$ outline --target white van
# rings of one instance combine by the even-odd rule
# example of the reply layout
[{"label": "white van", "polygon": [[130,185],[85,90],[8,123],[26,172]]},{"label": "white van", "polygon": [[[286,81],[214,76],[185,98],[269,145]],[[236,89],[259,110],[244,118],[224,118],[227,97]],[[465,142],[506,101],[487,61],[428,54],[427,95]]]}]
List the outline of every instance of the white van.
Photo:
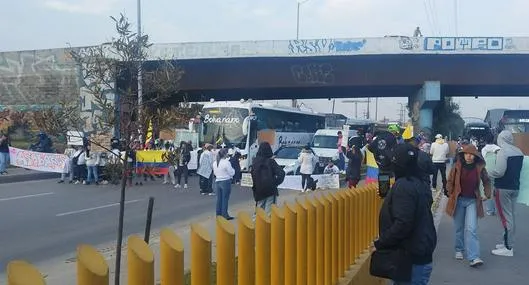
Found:
[{"label": "white van", "polygon": [[[315,154],[319,157],[319,163],[318,165],[320,171],[328,164],[328,162],[338,157],[338,131],[345,132],[341,129],[318,129],[313,138],[312,145],[312,149]],[[348,130],[348,139],[350,140],[353,138],[358,137],[358,134],[356,130]]]}]

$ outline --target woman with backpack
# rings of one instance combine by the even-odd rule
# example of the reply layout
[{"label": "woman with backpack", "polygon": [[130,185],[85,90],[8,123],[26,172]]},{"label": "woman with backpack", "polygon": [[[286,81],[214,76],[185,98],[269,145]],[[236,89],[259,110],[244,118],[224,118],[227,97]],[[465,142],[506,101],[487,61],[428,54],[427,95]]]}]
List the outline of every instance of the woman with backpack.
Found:
[{"label": "woman with backpack", "polygon": [[302,180],[301,185],[302,183],[302,192],[304,192],[308,189],[309,189],[311,185],[309,185],[311,180],[310,178],[314,171],[314,163],[315,157],[310,148],[310,146],[306,146],[302,151],[298,159],[298,160],[300,164],[300,171]]},{"label": "woman with backpack", "polygon": [[219,152],[217,156],[216,160],[213,164],[213,170],[215,177],[215,188],[217,192],[217,196],[216,213],[217,216],[222,216],[228,220],[234,219],[228,213],[228,204],[231,192],[231,181],[235,173],[235,171],[231,165],[228,155],[228,151],[226,148],[222,148]]},{"label": "woman with backpack", "polygon": [[277,203],[278,189],[277,187],[283,182],[285,175],[284,171],[273,158],[272,148],[268,142],[264,142],[260,144],[257,154],[253,161],[251,169],[251,173],[253,184],[252,189],[255,201],[256,201],[256,206],[264,209],[267,214],[270,215],[272,205]]}]

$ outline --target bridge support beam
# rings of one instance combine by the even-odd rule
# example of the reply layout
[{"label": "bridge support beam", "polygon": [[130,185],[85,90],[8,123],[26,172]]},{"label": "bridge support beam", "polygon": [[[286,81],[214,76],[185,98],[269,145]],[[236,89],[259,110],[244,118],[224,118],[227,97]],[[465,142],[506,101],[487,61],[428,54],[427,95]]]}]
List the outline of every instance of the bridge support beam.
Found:
[{"label": "bridge support beam", "polygon": [[421,88],[415,95],[408,98],[408,103],[410,107],[411,118],[415,129],[418,131],[423,131],[429,133],[432,131],[433,121],[433,111],[436,106],[441,99],[441,85],[439,81],[426,81]]}]

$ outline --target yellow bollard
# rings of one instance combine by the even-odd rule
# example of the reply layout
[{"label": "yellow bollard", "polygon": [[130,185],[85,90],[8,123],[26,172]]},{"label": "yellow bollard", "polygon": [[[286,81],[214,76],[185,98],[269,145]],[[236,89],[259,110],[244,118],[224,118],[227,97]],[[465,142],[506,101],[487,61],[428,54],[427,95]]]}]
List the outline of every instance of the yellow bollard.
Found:
[{"label": "yellow bollard", "polygon": [[352,257],[355,262],[358,257],[359,257],[360,253],[360,201],[359,197],[360,195],[359,190],[360,192],[359,187],[352,192],[352,193],[353,223],[352,236],[353,234],[353,244]]},{"label": "yellow bollard", "polygon": [[371,231],[371,240],[374,240],[376,236],[377,228],[378,224],[377,223],[378,210],[376,198],[376,188],[373,188],[370,192],[370,196],[371,214],[371,222],[372,226]]},{"label": "yellow bollard", "polygon": [[205,228],[198,224],[191,224],[191,285],[200,285],[211,284],[211,238],[209,232]]},{"label": "yellow bollard", "polygon": [[154,285],[154,254],[145,241],[137,235],[133,235],[128,238],[127,247],[128,280],[127,284],[132,285]]},{"label": "yellow bollard", "polygon": [[255,284],[255,265],[256,261],[255,256],[255,229],[251,218],[249,214],[245,212],[240,212],[238,215],[238,285],[251,285]]},{"label": "yellow bollard", "polygon": [[[316,274],[316,285],[324,285],[325,277],[325,264],[325,257],[324,250],[325,246],[324,242],[325,222],[325,213],[324,209],[325,201],[321,199],[321,196],[315,198],[316,214],[316,234],[315,232],[316,240],[316,266],[315,270]],[[312,274],[307,275],[312,277]]]},{"label": "yellow bollard", "polygon": [[104,258],[96,249],[91,246],[87,245],[80,245],[77,249],[77,285],[109,285],[109,268]]},{"label": "yellow bollard", "polygon": [[316,246],[317,238],[317,234],[316,207],[314,198],[309,198],[305,200],[305,204],[307,211],[307,243],[305,249],[306,253],[304,263],[306,267],[305,276],[305,283],[300,283],[298,279],[298,284],[316,285],[316,272],[317,244]]},{"label": "yellow bollard", "polygon": [[336,197],[333,193],[329,193],[329,198],[331,202],[331,207],[332,211],[331,213],[332,217],[331,224],[332,238],[331,236],[332,242],[332,270],[332,283],[335,284],[338,280],[339,274],[338,259],[339,261],[338,247],[339,225],[338,223],[339,203]]},{"label": "yellow bollard", "polygon": [[344,246],[343,250],[344,254],[344,263],[343,261],[345,271],[349,270],[350,264],[351,266],[350,253],[350,246],[351,242],[350,237],[351,239],[350,230],[350,191],[346,190],[346,191],[341,192],[344,202],[344,215],[343,213],[344,221],[343,225],[344,227]]},{"label": "yellow bollard", "polygon": [[163,228],[160,233],[160,273],[161,285],[184,285],[184,246],[181,238],[168,228]]},{"label": "yellow bollard", "polygon": [[297,261],[296,263],[297,255],[297,214],[296,209],[292,204],[286,203],[284,207],[285,225],[285,284],[290,284],[294,285],[297,284]]},{"label": "yellow bollard", "polygon": [[255,266],[256,274],[255,285],[271,285],[271,223],[270,219],[266,213],[262,208],[256,208],[256,230],[255,234],[256,256]]},{"label": "yellow bollard", "polygon": [[327,196],[321,196],[324,201],[324,245],[324,284],[332,284],[332,210],[331,199]]},{"label": "yellow bollard", "polygon": [[364,250],[367,248],[370,234],[370,221],[369,200],[368,198],[369,194],[369,188],[364,188],[363,191],[362,201],[363,207],[364,224],[363,231],[363,237],[362,250]]},{"label": "yellow bollard", "polygon": [[235,284],[235,228],[232,223],[231,223],[223,217],[217,215],[216,224],[216,235],[217,243],[216,247],[217,259],[217,280],[216,284],[221,285],[231,285]]},{"label": "yellow bollard", "polygon": [[345,259],[344,246],[345,242],[344,237],[345,222],[344,217],[344,205],[345,203],[344,198],[341,192],[335,192],[335,198],[338,202],[338,267],[338,277],[343,276],[345,272],[344,259]]},{"label": "yellow bollard", "polygon": [[[311,284],[307,282],[307,277],[308,259],[307,257],[311,249],[308,245],[309,236],[308,235],[308,228],[311,228],[308,224],[308,213],[310,206],[309,200],[306,200],[306,204],[298,200],[296,201],[297,223],[297,270],[296,268],[297,274],[297,284],[300,285]],[[315,229],[313,233],[311,230],[311,235],[315,235]],[[313,236],[311,240],[315,241],[315,236]],[[315,249],[313,249],[314,255],[315,253]]]},{"label": "yellow bollard", "polygon": [[36,267],[25,261],[19,260],[8,262],[6,273],[7,275],[7,285],[45,285],[46,283],[43,276]]},{"label": "yellow bollard", "polygon": [[271,223],[271,265],[271,284],[276,285],[280,285],[285,284],[285,219],[283,211],[275,205],[272,206]]}]

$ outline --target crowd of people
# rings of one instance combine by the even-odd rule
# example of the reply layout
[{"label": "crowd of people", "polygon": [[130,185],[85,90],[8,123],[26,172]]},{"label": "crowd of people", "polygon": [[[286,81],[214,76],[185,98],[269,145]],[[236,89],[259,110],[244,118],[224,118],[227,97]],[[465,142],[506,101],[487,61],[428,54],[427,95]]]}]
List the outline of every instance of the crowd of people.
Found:
[{"label": "crowd of people", "polygon": [[[521,150],[514,145],[513,133],[504,129],[497,137],[497,144],[493,142],[494,138],[490,137],[480,151],[472,142],[460,145],[453,160],[449,159],[449,146],[439,133],[427,151],[421,147],[424,139],[418,136],[397,144],[392,153],[391,165],[395,178],[395,182],[384,200],[380,213],[379,237],[374,243],[376,250],[371,259],[371,274],[393,280],[395,284],[428,284],[432,270],[433,253],[436,247],[437,238],[431,211],[433,200],[431,188],[437,188],[438,173],[441,173],[442,190],[448,199],[445,210],[446,214],[453,219],[454,231],[454,259],[459,260],[467,260],[470,267],[477,267],[485,263],[480,255],[478,220],[486,214],[493,215],[497,212],[500,219],[498,231],[503,237],[491,251],[494,256],[509,257],[514,256],[515,229],[515,203],[520,190],[520,177],[524,156]],[[447,176],[445,171],[449,162],[452,166]]]}]

